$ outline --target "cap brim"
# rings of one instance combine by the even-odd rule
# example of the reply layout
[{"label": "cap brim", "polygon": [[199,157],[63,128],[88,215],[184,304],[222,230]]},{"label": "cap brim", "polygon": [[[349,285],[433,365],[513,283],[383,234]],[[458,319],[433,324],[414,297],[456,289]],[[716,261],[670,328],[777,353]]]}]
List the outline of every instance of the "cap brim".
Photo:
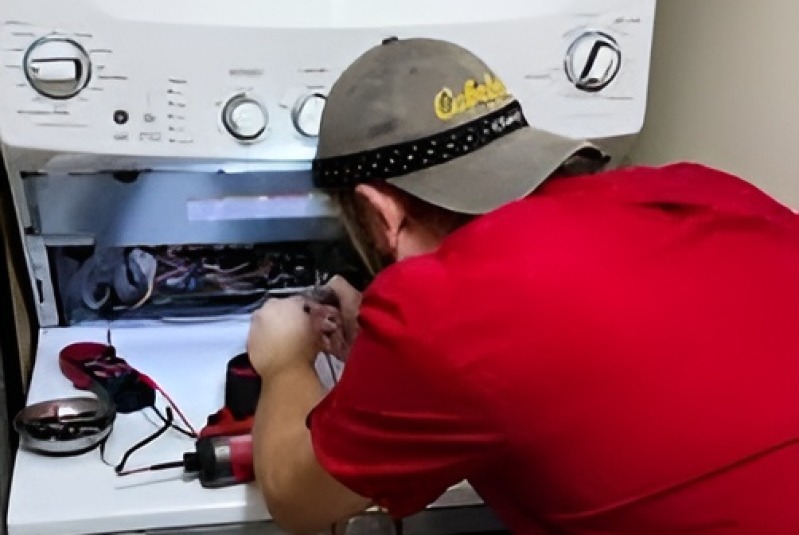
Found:
[{"label": "cap brim", "polygon": [[596,148],[590,143],[561,136],[537,129],[526,127],[511,133],[474,152],[442,164],[400,177],[392,178],[388,182],[418,198],[455,212],[471,214],[482,214],[493,210],[504,204],[524,197],[532,192],[573,155],[583,148]]}]

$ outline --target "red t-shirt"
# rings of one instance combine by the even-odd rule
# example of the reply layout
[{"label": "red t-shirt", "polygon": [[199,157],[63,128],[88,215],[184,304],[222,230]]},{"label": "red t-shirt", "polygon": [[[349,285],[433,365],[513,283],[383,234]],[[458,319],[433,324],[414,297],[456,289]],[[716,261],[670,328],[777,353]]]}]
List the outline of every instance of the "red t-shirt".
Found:
[{"label": "red t-shirt", "polygon": [[310,415],[313,442],[320,464],[347,487],[403,516],[421,509],[452,485],[466,478],[514,533],[654,535],[695,533],[765,535],[798,535],[799,527],[799,217],[742,180],[697,165],[683,164],[658,169],[634,168],[592,176],[552,180],[530,197],[479,218],[447,238],[437,252],[403,261],[382,272],[364,294],[360,318],[361,330],[341,381]]}]

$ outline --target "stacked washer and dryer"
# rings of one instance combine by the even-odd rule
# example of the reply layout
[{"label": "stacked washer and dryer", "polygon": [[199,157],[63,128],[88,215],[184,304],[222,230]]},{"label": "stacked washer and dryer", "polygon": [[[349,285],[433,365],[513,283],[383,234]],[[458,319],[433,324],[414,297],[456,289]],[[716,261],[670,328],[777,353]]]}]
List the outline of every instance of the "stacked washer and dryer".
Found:
[{"label": "stacked washer and dryer", "polygon": [[[656,0],[437,0],[409,0],[377,6],[367,0],[307,0],[300,2],[189,0],[118,2],[103,0],[0,0],[0,140],[19,233],[38,325],[33,374],[26,403],[77,395],[57,364],[60,348],[78,341],[105,342],[110,331],[119,354],[160,382],[198,427],[222,405],[225,363],[244,348],[249,312],[267,292],[318,281],[319,274],[352,269],[335,213],[324,196],[311,188],[310,167],[326,93],[342,70],[364,51],[391,36],[449,39],[474,51],[493,67],[522,103],[532,124],[559,134],[593,140],[620,163],[643,126]],[[253,484],[208,490],[178,473],[163,471],[122,478],[101,460],[98,450],[71,457],[47,457],[22,449],[16,453],[7,519],[10,535],[68,535],[108,533],[239,534],[276,530]],[[406,532],[447,533],[479,532],[499,527],[468,485],[459,485],[406,525]],[[125,292],[86,274],[105,261],[131,262],[133,250],[179,271],[159,280],[174,284],[159,295],[124,297]],[[200,257],[220,260],[203,266],[211,270],[233,260],[258,267],[265,257],[287,267],[265,287],[230,279],[212,291],[191,284],[182,263]],[[119,459],[126,449],[153,431],[153,423],[140,413],[119,415],[104,451],[108,459]],[[191,438],[168,432],[134,456],[136,466],[173,460],[192,448]],[[343,259],[336,265],[322,265],[332,257]]]}]

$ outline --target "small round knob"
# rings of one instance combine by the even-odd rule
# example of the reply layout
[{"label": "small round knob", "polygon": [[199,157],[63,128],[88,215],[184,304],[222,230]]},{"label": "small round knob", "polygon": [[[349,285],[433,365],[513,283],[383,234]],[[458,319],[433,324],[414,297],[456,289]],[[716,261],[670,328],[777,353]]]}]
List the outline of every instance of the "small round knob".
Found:
[{"label": "small round knob", "polygon": [[235,138],[240,141],[255,141],[265,132],[269,119],[266,109],[256,100],[245,95],[237,95],[229,100],[224,107],[222,114],[222,122],[229,133]]},{"label": "small round knob", "polygon": [[306,137],[318,137],[320,128],[322,115],[326,101],[325,95],[318,93],[310,93],[302,96],[298,99],[293,108],[291,114],[292,122],[297,132]]},{"label": "small round knob", "polygon": [[28,81],[35,90],[42,95],[54,99],[68,99],[75,96],[88,84],[91,73],[91,60],[84,48],[74,40],[60,37],[49,36],[40,39],[33,43],[25,54],[23,62],[24,71]]},{"label": "small round knob", "polygon": [[608,86],[617,76],[621,68],[622,56],[620,48],[615,39],[606,33],[597,31],[590,31],[584,33],[573,42],[566,55],[565,64],[566,73],[569,80],[580,90],[588,92],[599,92]]}]

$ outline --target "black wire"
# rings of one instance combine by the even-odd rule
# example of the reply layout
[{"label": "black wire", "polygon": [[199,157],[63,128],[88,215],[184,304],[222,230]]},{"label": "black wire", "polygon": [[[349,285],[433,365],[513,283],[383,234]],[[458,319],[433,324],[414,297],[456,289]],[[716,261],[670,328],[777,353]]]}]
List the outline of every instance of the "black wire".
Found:
[{"label": "black wire", "polygon": [[120,463],[115,467],[115,471],[118,473],[122,472],[126,463],[134,452],[150,443],[165,433],[171,427],[173,419],[173,414],[171,408],[167,407],[166,409],[167,417],[166,415],[165,425],[154,433],[142,440],[126,451]]},{"label": "black wire", "polygon": [[160,463],[140,468],[124,471],[118,472],[118,476],[125,476],[143,473],[145,472],[162,470],[178,468],[182,468],[186,465],[184,461],[171,461],[173,462]]},{"label": "black wire", "polygon": [[182,461],[175,461],[163,463],[155,464],[148,467],[150,471],[164,470],[167,469],[180,468],[184,467],[185,463],[181,460]]},{"label": "black wire", "polygon": [[99,447],[101,461],[108,466],[113,468],[115,466],[114,465],[105,459],[105,447],[107,442],[107,438],[101,441]]},{"label": "black wire", "polygon": [[[181,433],[190,438],[196,438],[195,434],[189,431],[184,429],[178,425],[174,423],[170,424],[170,426],[173,429]],[[151,408],[159,418],[164,425],[167,425],[167,420],[157,407],[152,404]],[[167,410],[171,410],[169,407]]]},{"label": "black wire", "polygon": [[[154,434],[135,445],[126,452],[120,464],[114,465],[105,458],[105,452],[107,439],[102,440],[99,447],[101,461],[108,466],[113,468],[120,475],[127,461],[132,453],[150,442],[165,432],[166,429],[172,428],[191,438],[197,438],[190,432],[181,428],[176,424],[170,424],[168,418],[163,415],[157,407],[150,406],[165,426]],[[174,463],[164,463],[164,465],[155,465],[146,468],[149,470],[160,470],[182,466],[182,461],[177,461]],[[167,407],[168,414],[172,413],[171,408]]]}]

